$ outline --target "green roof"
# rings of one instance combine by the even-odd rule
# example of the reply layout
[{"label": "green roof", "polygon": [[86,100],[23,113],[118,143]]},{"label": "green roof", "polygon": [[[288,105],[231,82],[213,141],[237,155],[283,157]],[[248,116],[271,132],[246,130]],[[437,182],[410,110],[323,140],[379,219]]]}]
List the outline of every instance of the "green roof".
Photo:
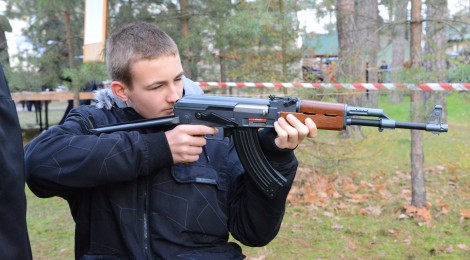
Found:
[{"label": "green roof", "polygon": [[[339,53],[338,41],[338,37],[336,33],[328,34],[312,34],[308,34],[302,35],[302,45],[305,49],[304,56],[323,57],[337,57]],[[379,61],[384,60],[390,64],[392,59],[392,45],[393,44],[389,43],[385,46],[379,48],[377,55],[377,60]],[[405,48],[405,58],[409,59],[410,54],[409,52],[409,48]],[[408,42],[406,46],[409,46]]]},{"label": "green roof", "polygon": [[318,56],[337,56],[339,52],[338,43],[338,39],[337,34],[303,34],[302,37],[302,46],[305,47],[305,54],[311,56],[309,55]]},{"label": "green roof", "polygon": [[463,25],[459,24],[451,27],[447,27],[447,31],[448,37],[449,42],[456,41],[466,41],[470,40],[470,31],[468,25]]}]

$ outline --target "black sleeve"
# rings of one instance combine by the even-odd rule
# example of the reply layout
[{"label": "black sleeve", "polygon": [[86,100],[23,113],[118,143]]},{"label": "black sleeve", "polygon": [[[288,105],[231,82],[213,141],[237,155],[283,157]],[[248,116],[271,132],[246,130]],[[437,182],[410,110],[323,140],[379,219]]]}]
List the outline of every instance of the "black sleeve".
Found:
[{"label": "black sleeve", "polygon": [[[276,147],[274,143],[275,131],[273,134],[271,130],[267,130],[260,133],[260,142],[267,158],[274,168],[280,172],[287,180],[286,185],[280,189],[275,197],[271,199],[266,196],[246,173],[240,176],[237,181],[236,187],[237,190],[235,198],[230,204],[230,221],[229,225],[230,231],[234,237],[242,243],[248,246],[263,246],[269,243],[278,234],[285,211],[286,200],[294,179],[298,164],[297,160],[292,150],[281,150]],[[231,168],[236,169],[242,166],[233,165]]]},{"label": "black sleeve", "polygon": [[24,190],[25,186],[24,163],[22,137],[15,105],[11,97],[7,83],[1,65],[0,66],[0,164],[2,168],[0,172],[0,251],[3,259],[32,259],[26,223],[26,199]]},{"label": "black sleeve", "polygon": [[118,132],[108,134],[92,135],[87,132],[87,121],[82,110],[90,107],[79,107],[69,113],[67,119],[62,125],[54,126],[37,137],[25,146],[26,173],[28,186],[38,197],[46,197],[57,196],[66,197],[73,194],[83,188],[91,188],[112,183],[130,181],[153,172],[157,169],[169,167],[172,163],[171,152],[164,132],[145,134],[136,131]]}]

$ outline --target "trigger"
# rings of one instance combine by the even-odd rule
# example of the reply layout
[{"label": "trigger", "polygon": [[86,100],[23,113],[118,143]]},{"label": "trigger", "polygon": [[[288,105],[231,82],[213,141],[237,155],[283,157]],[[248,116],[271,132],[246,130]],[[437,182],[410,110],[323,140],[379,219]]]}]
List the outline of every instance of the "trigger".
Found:
[{"label": "trigger", "polygon": [[218,132],[216,134],[212,135],[211,134],[205,135],[205,138],[208,140],[223,140],[226,136],[227,138],[226,132],[230,132],[225,129],[220,127],[217,127]]}]

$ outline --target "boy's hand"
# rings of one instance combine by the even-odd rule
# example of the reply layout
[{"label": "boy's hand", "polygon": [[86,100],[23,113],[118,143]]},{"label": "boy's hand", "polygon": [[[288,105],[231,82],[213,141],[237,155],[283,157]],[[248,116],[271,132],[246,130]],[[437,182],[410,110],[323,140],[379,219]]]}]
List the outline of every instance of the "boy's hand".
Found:
[{"label": "boy's hand", "polygon": [[307,118],[304,125],[301,121],[291,114],[287,115],[287,122],[284,118],[280,118],[274,123],[274,127],[278,136],[275,140],[276,146],[281,149],[294,149],[302,142],[305,137],[315,138],[317,135],[317,129],[315,124],[311,118]]},{"label": "boy's hand", "polygon": [[205,135],[212,135],[218,133],[216,128],[200,125],[178,125],[173,129],[165,132],[172,155],[173,159],[173,163],[190,163],[198,160],[200,154],[201,154],[206,143]]}]

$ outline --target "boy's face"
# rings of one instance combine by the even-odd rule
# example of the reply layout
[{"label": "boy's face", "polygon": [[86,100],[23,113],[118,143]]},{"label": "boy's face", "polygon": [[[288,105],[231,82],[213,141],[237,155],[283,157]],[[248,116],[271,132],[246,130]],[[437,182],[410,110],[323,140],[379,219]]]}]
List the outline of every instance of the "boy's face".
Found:
[{"label": "boy's face", "polygon": [[173,107],[176,101],[182,97],[183,89],[182,76],[183,78],[183,70],[179,55],[175,56],[171,55],[149,60],[146,59],[135,62],[131,67],[132,75],[132,89],[125,88],[128,99],[128,104],[136,110],[139,114],[145,118],[153,118],[173,115]]}]

